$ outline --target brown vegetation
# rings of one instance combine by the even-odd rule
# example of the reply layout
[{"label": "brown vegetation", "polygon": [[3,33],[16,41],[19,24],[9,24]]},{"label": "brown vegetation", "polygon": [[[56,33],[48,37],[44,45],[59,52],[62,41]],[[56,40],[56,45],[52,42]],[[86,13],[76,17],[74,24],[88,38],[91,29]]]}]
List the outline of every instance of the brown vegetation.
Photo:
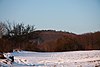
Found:
[{"label": "brown vegetation", "polygon": [[[1,34],[2,37],[0,39],[0,52],[9,52],[14,50],[15,49],[23,50],[36,51],[45,51],[43,52],[48,51],[48,52],[63,51],[67,51],[82,50],[93,50],[95,49],[99,50],[100,48],[100,33],[99,31],[94,33],[87,33],[79,35],[72,33],[59,31],[51,30],[39,30],[41,31],[37,30],[36,32],[34,26],[26,25],[25,27],[24,24],[16,24],[12,26],[11,27],[9,23],[8,25],[4,25],[2,26],[1,24],[1,28],[2,34],[1,32],[2,36]],[[6,31],[5,33],[3,29],[3,27]],[[4,34],[6,35],[3,35]]]},{"label": "brown vegetation", "polygon": [[12,51],[12,50],[17,48],[18,49],[24,50],[35,51],[46,51],[50,52],[61,51],[67,51],[82,50],[89,50],[100,49],[100,32],[90,33],[79,35],[75,35],[77,34],[63,32],[55,31],[49,31],[45,30],[47,31],[35,31],[28,34],[22,35],[19,36],[19,35],[15,37],[15,36],[8,38],[8,37],[6,38],[4,37],[0,39],[0,52],[3,52]]}]

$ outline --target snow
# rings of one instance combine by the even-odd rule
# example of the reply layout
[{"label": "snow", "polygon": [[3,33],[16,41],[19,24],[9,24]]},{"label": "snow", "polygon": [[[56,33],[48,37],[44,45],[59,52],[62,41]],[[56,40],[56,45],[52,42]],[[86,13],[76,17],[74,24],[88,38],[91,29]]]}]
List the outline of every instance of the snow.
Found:
[{"label": "snow", "polygon": [[[19,67],[27,67],[31,66],[38,67],[96,67],[96,66],[100,67],[100,50],[92,50],[90,51],[74,51],[70,52],[72,51],[68,52],[36,52],[24,51],[9,53],[4,54],[5,57],[10,58],[8,57],[13,55],[14,57],[14,62],[10,64],[6,59],[4,60],[0,60],[1,66],[6,66],[11,67],[9,66],[17,67],[21,66]],[[3,63],[6,61],[7,61],[7,63]]]}]

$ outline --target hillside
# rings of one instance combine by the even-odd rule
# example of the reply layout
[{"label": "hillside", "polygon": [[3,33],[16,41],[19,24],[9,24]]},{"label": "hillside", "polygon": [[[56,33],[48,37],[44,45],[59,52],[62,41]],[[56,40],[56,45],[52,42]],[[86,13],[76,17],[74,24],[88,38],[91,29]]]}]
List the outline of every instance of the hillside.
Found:
[{"label": "hillside", "polygon": [[[98,49],[96,50],[100,49],[100,32],[88,33],[78,35],[73,33],[67,32],[58,31],[52,30],[38,30],[24,35],[12,36],[13,37],[5,36],[2,38],[0,38],[0,52],[5,52],[12,51],[13,49],[24,50],[35,51],[52,52],[68,51],[85,50],[91,50]],[[6,49],[3,49],[4,48]]]}]

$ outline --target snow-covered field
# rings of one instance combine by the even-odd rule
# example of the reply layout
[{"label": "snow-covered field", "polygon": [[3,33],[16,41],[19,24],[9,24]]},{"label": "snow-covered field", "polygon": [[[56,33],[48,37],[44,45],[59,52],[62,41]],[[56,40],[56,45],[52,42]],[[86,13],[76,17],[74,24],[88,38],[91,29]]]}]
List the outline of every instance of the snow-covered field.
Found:
[{"label": "snow-covered field", "polygon": [[100,50],[94,50],[90,51],[80,51],[64,52],[35,52],[23,51],[10,53],[4,54],[7,58],[9,55],[13,55],[14,57],[14,61],[11,65],[10,61],[5,60],[7,59],[1,60],[0,58],[0,67],[5,67],[3,66],[12,67],[100,67]]}]

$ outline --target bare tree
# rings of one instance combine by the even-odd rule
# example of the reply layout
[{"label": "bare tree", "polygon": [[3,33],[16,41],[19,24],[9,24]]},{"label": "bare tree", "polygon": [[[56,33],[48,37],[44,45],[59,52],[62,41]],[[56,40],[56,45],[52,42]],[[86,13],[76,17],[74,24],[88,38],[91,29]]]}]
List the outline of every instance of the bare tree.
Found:
[{"label": "bare tree", "polygon": [[24,30],[23,33],[26,34],[27,34],[34,31],[36,29],[34,25],[32,26],[28,24],[29,25],[24,26]]},{"label": "bare tree", "polygon": [[5,21],[4,24],[1,20],[0,25],[0,37],[1,39],[2,35],[6,34],[8,36],[14,36],[27,34],[34,31],[35,29],[34,24],[33,26],[28,24],[29,25],[25,25],[22,23],[12,23],[14,24],[10,23],[7,19],[5,24]]},{"label": "bare tree", "polygon": [[4,24],[1,20],[0,23],[0,37],[1,39],[3,35],[6,34],[6,29],[5,26],[6,28],[5,22]]},{"label": "bare tree", "polygon": [[6,31],[6,35],[9,35],[10,37],[12,29],[12,24],[8,21],[10,20],[6,20],[5,26],[7,33]]},{"label": "bare tree", "polygon": [[27,34],[34,31],[35,29],[35,27],[30,25],[29,24],[25,26],[23,23],[16,23],[18,24],[13,24],[12,29],[13,27],[12,32],[14,35],[20,35]]}]

